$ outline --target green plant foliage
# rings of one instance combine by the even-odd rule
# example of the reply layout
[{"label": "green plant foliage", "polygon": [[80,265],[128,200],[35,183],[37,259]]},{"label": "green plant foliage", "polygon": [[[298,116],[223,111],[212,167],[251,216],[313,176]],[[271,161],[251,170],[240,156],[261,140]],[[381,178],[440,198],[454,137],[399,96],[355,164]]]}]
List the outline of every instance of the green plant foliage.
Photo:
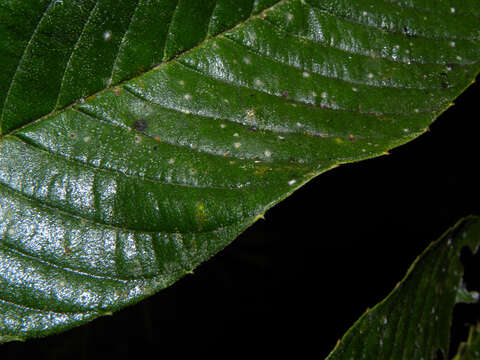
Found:
[{"label": "green plant foliage", "polygon": [[[362,316],[346,334],[326,360],[345,359],[408,359],[412,360],[433,359],[440,349],[447,359],[449,348],[451,317],[463,276],[463,269],[460,259],[460,250],[466,246],[476,252],[480,244],[480,217],[471,217],[462,221],[427,248],[425,252],[414,262],[404,279],[399,283],[389,296]],[[473,355],[475,344],[471,342],[465,348]]]},{"label": "green plant foliage", "polygon": [[70,328],[138,301],[166,287],[226,246],[268,209],[315,176],[342,163],[375,157],[422,134],[436,117],[471,83],[480,70],[480,3],[475,0],[382,0],[254,0],[81,0],[0,0],[0,309],[0,331],[4,341],[42,336]]},{"label": "green plant foliage", "polygon": [[459,348],[458,354],[454,358],[453,360],[475,360],[480,358],[480,323],[475,326],[471,326],[468,339],[466,343],[462,343]]}]

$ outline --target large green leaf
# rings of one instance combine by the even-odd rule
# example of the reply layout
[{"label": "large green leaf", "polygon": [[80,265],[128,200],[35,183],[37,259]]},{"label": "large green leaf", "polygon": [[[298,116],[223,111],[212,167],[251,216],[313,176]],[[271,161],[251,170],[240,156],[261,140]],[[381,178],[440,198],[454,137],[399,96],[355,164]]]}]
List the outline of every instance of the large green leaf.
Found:
[{"label": "large green leaf", "polygon": [[[440,350],[446,359],[449,351],[450,327],[453,307],[457,301],[457,295],[462,286],[463,268],[460,259],[460,250],[466,246],[476,252],[480,244],[480,217],[471,217],[462,221],[443,235],[441,239],[431,244],[414,263],[403,280],[399,282],[391,294],[371,310],[367,311],[346,334],[326,360],[347,359],[373,359],[377,360],[404,359],[412,360],[433,359]],[[469,345],[464,345],[462,351],[473,354],[478,348],[478,339],[474,340],[474,335],[478,336],[473,329]]]},{"label": "large green leaf", "polygon": [[269,209],[311,178],[339,164],[377,156],[420,135],[480,71],[480,3],[476,0],[398,0],[394,1],[260,0],[96,0],[71,1],[0,0],[0,128],[0,332],[4,340],[21,339],[57,332],[121,308],[166,287],[220,250]]}]

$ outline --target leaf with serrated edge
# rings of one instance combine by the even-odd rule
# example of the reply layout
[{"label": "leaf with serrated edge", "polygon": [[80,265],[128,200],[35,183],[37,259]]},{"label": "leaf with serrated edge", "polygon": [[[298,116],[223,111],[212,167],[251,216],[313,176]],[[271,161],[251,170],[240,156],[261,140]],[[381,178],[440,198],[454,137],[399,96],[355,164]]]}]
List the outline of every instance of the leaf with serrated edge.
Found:
[{"label": "leaf with serrated edge", "polygon": [[0,331],[4,340],[23,339],[58,332],[129,305],[173,283],[224,247],[270,208],[315,176],[340,164],[375,157],[422,134],[436,117],[470,84],[480,70],[480,2],[473,0],[432,1],[322,0],[137,0],[58,0],[46,1],[0,0],[0,249]]},{"label": "leaf with serrated edge", "polygon": [[480,217],[471,216],[461,221],[448,231],[437,241],[431,244],[413,263],[405,277],[385,299],[362,316],[343,337],[326,360],[365,359],[387,360],[394,359],[433,359],[439,350],[446,358],[449,350],[450,328],[453,308],[457,301],[457,292],[462,281],[463,269],[460,259],[461,248],[468,247],[476,253],[480,244]]}]

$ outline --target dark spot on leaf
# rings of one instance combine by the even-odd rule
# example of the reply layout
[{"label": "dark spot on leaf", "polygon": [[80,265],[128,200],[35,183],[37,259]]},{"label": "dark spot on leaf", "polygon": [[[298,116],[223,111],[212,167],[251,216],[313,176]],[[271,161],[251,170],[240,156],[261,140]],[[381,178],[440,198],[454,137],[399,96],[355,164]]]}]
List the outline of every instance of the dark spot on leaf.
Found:
[{"label": "dark spot on leaf", "polygon": [[296,163],[297,161],[297,159],[293,157],[291,157],[290,160],[290,162],[292,162]]},{"label": "dark spot on leaf", "polygon": [[253,126],[251,127],[249,127],[248,130],[251,131],[257,131],[257,128]]},{"label": "dark spot on leaf", "polygon": [[288,97],[289,96],[289,92],[287,91],[282,91],[281,93],[283,97]]},{"label": "dark spot on leaf", "polygon": [[441,83],[442,88],[446,89],[447,88],[449,87],[448,83],[444,82]]},{"label": "dark spot on leaf", "polygon": [[410,31],[406,25],[404,28],[403,26],[402,33],[408,37],[416,37],[416,35],[414,33],[410,32]]},{"label": "dark spot on leaf", "polygon": [[147,122],[143,119],[139,119],[134,122],[132,126],[133,129],[143,133],[147,128],[148,127]]}]

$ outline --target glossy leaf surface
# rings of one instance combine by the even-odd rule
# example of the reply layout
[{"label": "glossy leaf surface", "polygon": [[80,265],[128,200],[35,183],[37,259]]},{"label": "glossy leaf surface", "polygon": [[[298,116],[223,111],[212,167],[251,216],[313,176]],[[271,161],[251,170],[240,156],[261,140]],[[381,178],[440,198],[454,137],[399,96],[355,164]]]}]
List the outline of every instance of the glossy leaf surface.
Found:
[{"label": "glossy leaf surface", "polygon": [[223,248],[267,210],[311,178],[339,164],[377,156],[420,135],[480,71],[480,4],[475,0],[324,1],[320,0],[216,0],[119,0],[46,1],[0,0],[0,271],[0,333],[5,341],[54,333],[126,306],[162,289]]},{"label": "glossy leaf surface", "polygon": [[[391,294],[371,310],[365,313],[346,334],[326,360],[343,359],[408,359],[412,360],[433,359],[440,350],[446,359],[449,349],[451,320],[453,308],[457,301],[457,293],[461,286],[463,273],[463,267],[460,260],[461,249],[466,246],[475,252],[480,245],[480,217],[470,217],[450,229],[441,239],[429,246],[410,268],[405,278],[398,284]],[[473,329],[469,345],[464,346],[465,353],[472,354],[478,335]]]}]

